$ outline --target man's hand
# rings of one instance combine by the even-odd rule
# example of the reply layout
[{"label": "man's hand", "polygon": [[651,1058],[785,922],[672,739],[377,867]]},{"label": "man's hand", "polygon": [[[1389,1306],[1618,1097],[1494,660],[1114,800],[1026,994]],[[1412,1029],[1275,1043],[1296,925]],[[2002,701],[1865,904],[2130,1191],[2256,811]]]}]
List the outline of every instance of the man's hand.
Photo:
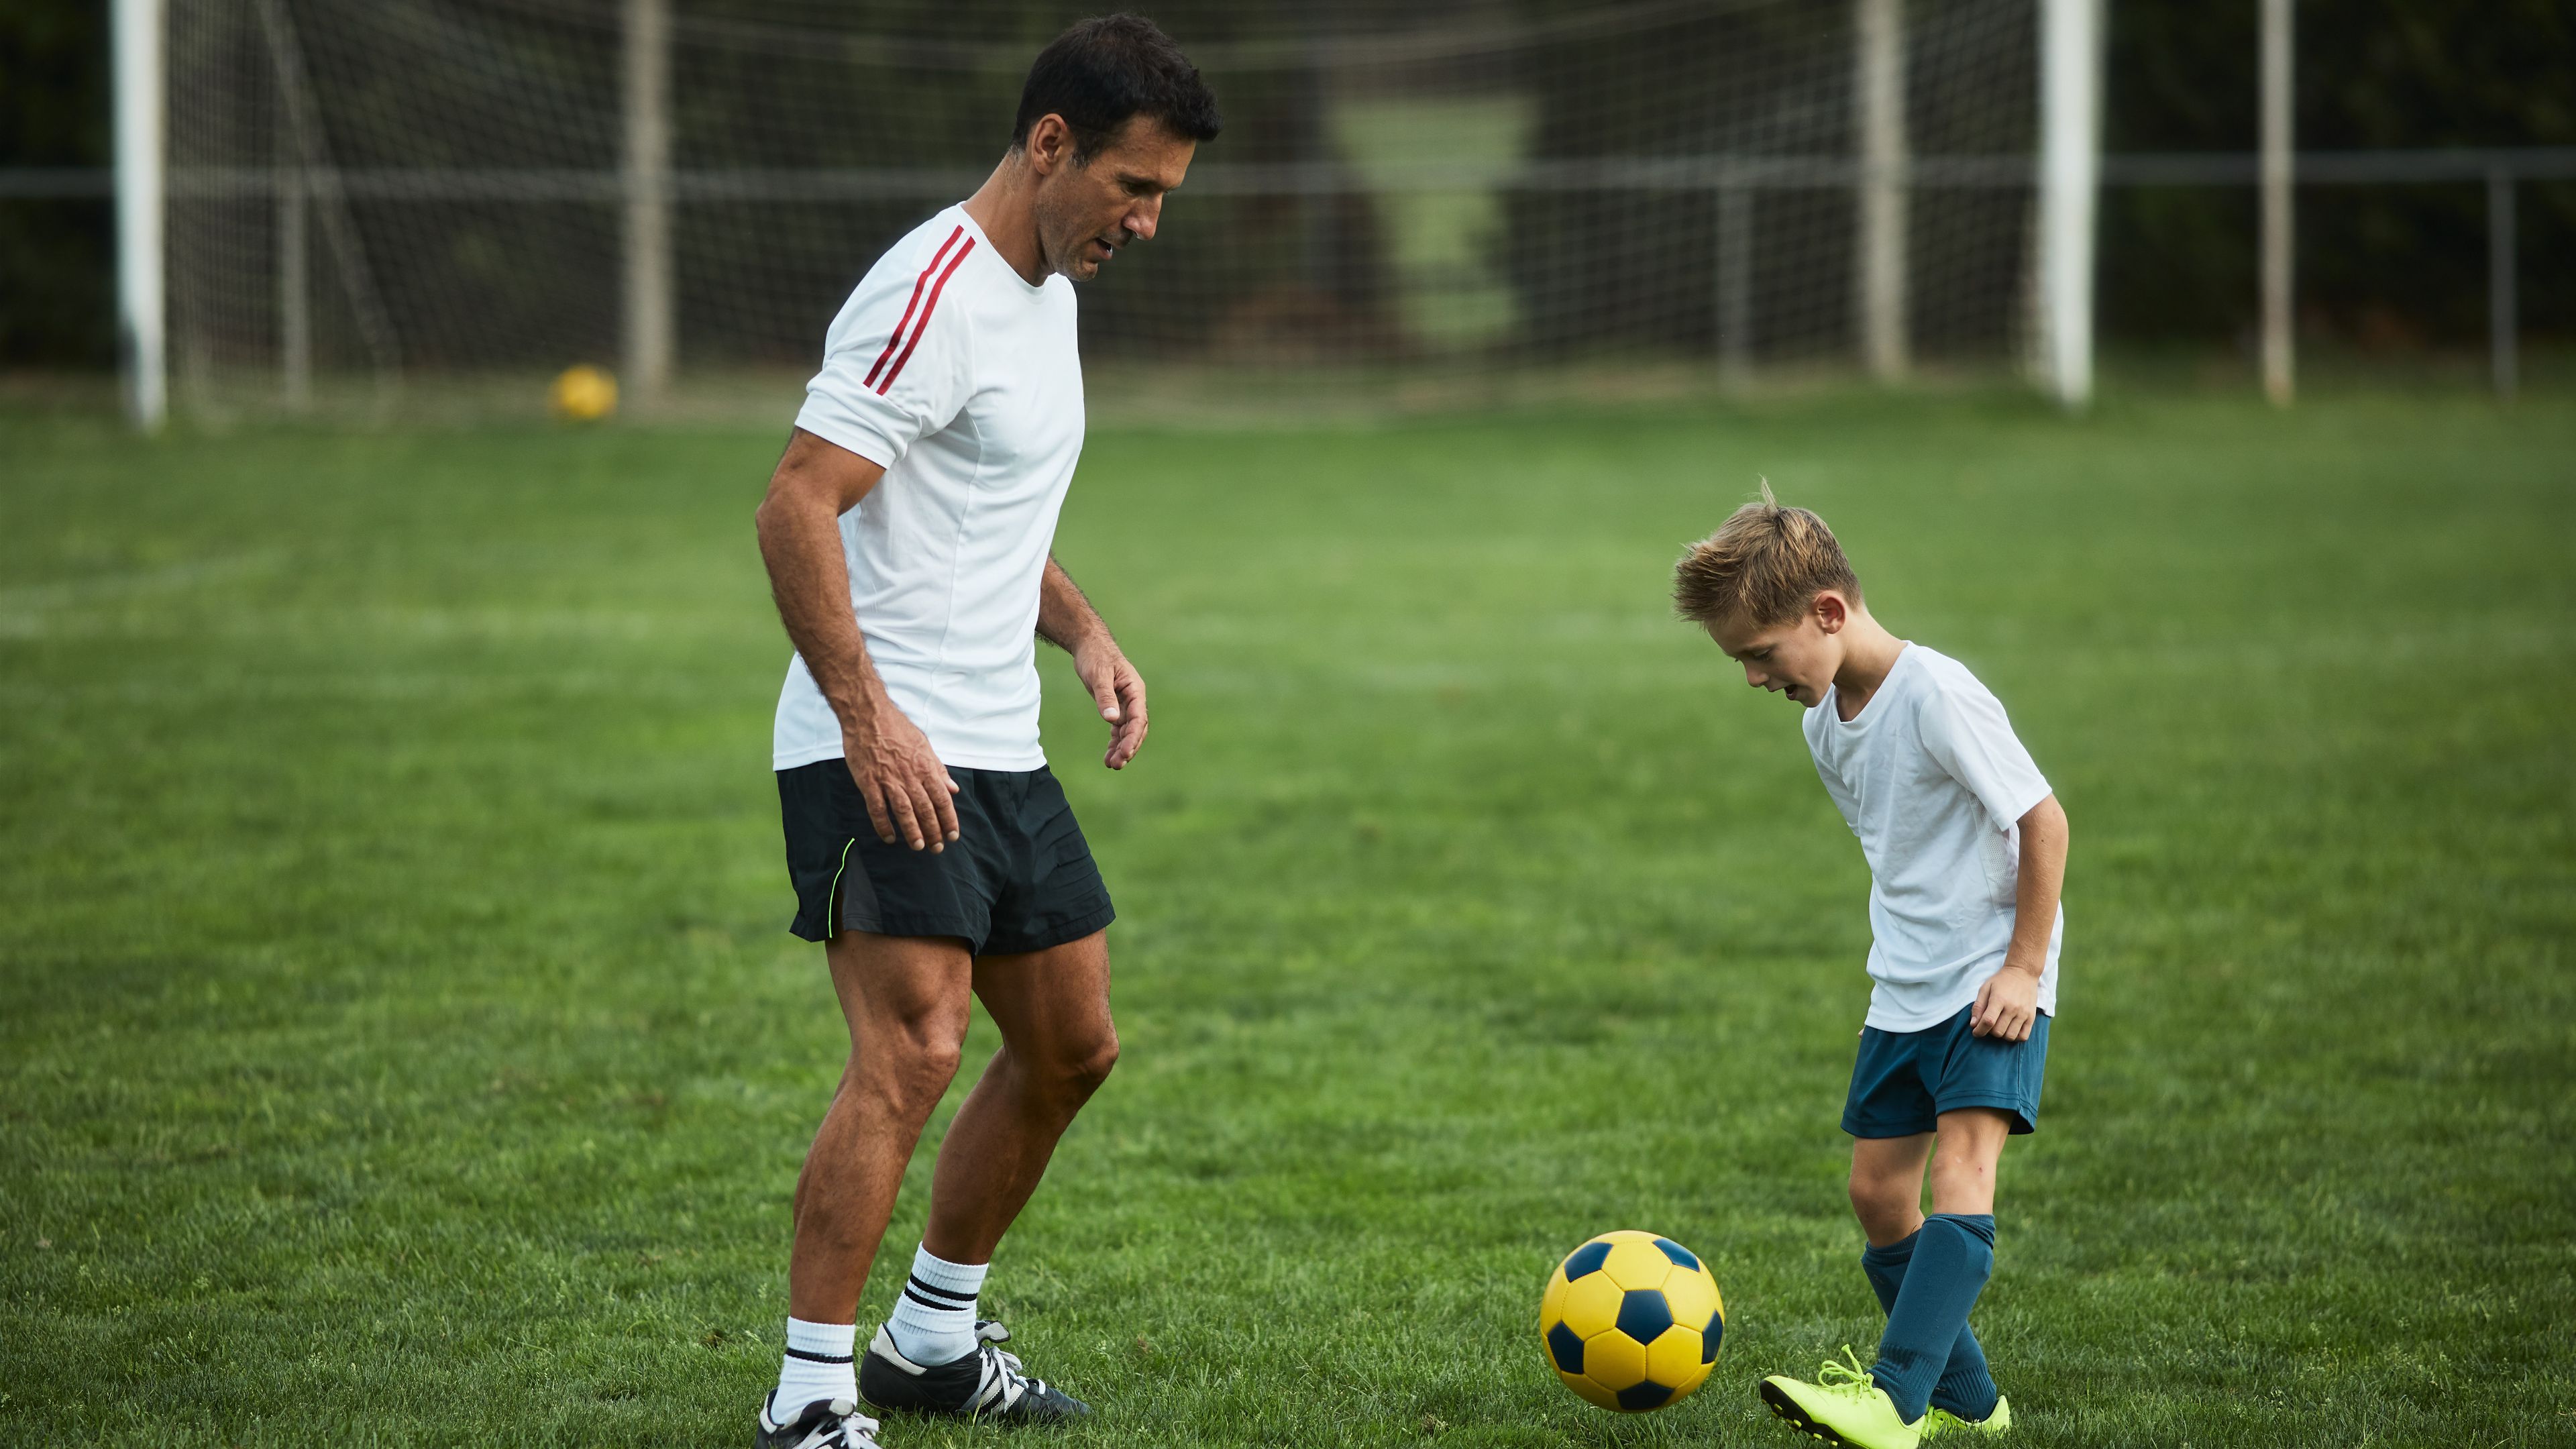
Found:
[{"label": "man's hand", "polygon": [[890,845],[900,839],[914,850],[929,849],[935,854],[960,837],[952,796],[960,789],[936,756],[923,732],[889,701],[880,699],[867,724],[859,728],[843,723],[844,758],[880,839]]},{"label": "man's hand", "polygon": [[1104,631],[1073,656],[1077,674],[1093,696],[1102,718],[1112,726],[1112,735],[1102,763],[1111,770],[1121,770],[1139,751],[1148,731],[1146,689],[1140,675]]},{"label": "man's hand", "polygon": [[1148,732],[1146,690],[1142,680],[1088,600],[1050,554],[1042,573],[1037,634],[1071,654],[1079,677],[1093,697],[1101,718],[1112,726],[1112,736],[1102,762],[1111,770],[1121,770],[1137,754]]},{"label": "man's hand", "polygon": [[1972,1034],[1979,1037],[1993,1036],[2008,1042],[2027,1041],[2035,1024],[2038,974],[2007,963],[1980,987],[1971,1015]]}]

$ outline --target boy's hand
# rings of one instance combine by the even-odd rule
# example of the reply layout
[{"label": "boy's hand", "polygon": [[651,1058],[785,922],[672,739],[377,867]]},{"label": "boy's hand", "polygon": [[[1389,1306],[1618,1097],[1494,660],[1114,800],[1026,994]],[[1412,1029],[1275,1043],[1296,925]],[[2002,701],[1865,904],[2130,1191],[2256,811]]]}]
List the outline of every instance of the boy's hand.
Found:
[{"label": "boy's hand", "polygon": [[1979,1037],[1992,1036],[2011,1043],[2028,1040],[2036,1018],[2037,975],[2008,964],[1988,979],[1979,990],[1971,1015],[1972,1034]]}]

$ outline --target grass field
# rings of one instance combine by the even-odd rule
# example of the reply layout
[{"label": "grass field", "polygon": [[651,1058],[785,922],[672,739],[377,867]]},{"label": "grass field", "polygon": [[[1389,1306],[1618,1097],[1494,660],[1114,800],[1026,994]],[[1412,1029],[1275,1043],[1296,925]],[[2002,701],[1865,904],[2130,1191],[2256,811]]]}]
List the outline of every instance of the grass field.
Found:
[{"label": "grass field", "polygon": [[[1047,657],[1050,747],[1125,913],[1112,934],[1126,1056],[1002,1254],[986,1301],[1101,1417],[1043,1444],[1788,1445],[1750,1386],[1876,1336],[1834,1127],[1865,992],[1865,868],[1811,773],[1789,705],[1752,694],[1664,605],[1669,560],[1766,476],[1837,523],[1890,626],[1966,660],[2002,695],[2073,819],[2065,987],[2041,1132],[2006,1154],[1998,1267],[1978,1322],[2030,1446],[2576,1443],[2576,405],[2380,394],[2264,410],[2200,398],[2131,399],[2075,425],[2014,400],[1799,399],[1757,409],[1467,417],[1315,431],[1095,433],[1058,545],[1153,684],[1155,734],[1135,769],[1110,777],[1061,656]],[[789,937],[766,732],[785,653],[750,540],[750,512],[782,432],[246,432],[136,443],[98,422],[0,417],[0,1442],[740,1445],[779,1351],[788,1193],[844,1044],[815,949]],[[1724,1359],[1694,1401],[1639,1420],[1602,1415],[1552,1382],[1531,1327],[1544,1273],[1587,1234],[1651,1226],[1706,1254],[1730,1306]],[[1001,1442],[1004,1433],[896,1423],[889,1448]],[[927,1150],[888,1241],[899,1265],[919,1228]]]}]

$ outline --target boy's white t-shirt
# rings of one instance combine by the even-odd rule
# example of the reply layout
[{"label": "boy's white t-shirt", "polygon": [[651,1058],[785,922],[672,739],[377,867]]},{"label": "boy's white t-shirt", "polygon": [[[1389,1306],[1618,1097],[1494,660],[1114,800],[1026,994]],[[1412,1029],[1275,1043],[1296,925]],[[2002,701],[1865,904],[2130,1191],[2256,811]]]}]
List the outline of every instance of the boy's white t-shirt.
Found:
[{"label": "boy's white t-shirt", "polygon": [[[1866,968],[1874,983],[1865,1024],[1888,1031],[1917,1031],[1941,1024],[1972,1003],[1984,981],[2002,966],[2015,924],[2020,817],[2053,791],[2013,732],[2002,704],[1962,664],[1923,646],[1908,643],[1857,719],[1842,721],[1833,688],[1801,722],[1822,783],[1861,844],[1873,877],[1869,905],[1874,940]],[[2063,907],[2052,926],[2036,1007],[2054,1016]]]},{"label": "boy's white t-shirt", "polygon": [[[1038,729],[1040,685],[1033,659],[1041,580],[1057,519],[1084,440],[1085,414],[1073,290],[1060,274],[1032,287],[1001,257],[962,207],[952,205],[903,238],[870,269],[829,327],[822,370],[811,380],[796,426],[885,467],[885,476],[839,523],[852,603],[868,653],[892,701],[927,737],[939,760],[951,767],[1030,771],[1045,765]],[[800,656],[790,664],[774,720],[773,765],[780,770],[844,755],[840,726]]]}]

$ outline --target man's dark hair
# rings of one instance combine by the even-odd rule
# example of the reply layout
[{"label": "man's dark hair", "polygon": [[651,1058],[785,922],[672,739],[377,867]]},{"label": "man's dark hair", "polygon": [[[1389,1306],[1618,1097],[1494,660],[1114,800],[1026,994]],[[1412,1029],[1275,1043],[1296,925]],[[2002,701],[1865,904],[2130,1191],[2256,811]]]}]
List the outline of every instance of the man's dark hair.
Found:
[{"label": "man's dark hair", "polygon": [[1051,112],[1063,118],[1072,133],[1076,164],[1086,163],[1134,115],[1150,116],[1178,135],[1200,143],[1216,138],[1222,125],[1215,99],[1198,72],[1174,41],[1149,19],[1131,14],[1117,14],[1078,21],[1039,53],[1028,74],[1014,125],[1012,149],[1023,147],[1034,123]]}]

